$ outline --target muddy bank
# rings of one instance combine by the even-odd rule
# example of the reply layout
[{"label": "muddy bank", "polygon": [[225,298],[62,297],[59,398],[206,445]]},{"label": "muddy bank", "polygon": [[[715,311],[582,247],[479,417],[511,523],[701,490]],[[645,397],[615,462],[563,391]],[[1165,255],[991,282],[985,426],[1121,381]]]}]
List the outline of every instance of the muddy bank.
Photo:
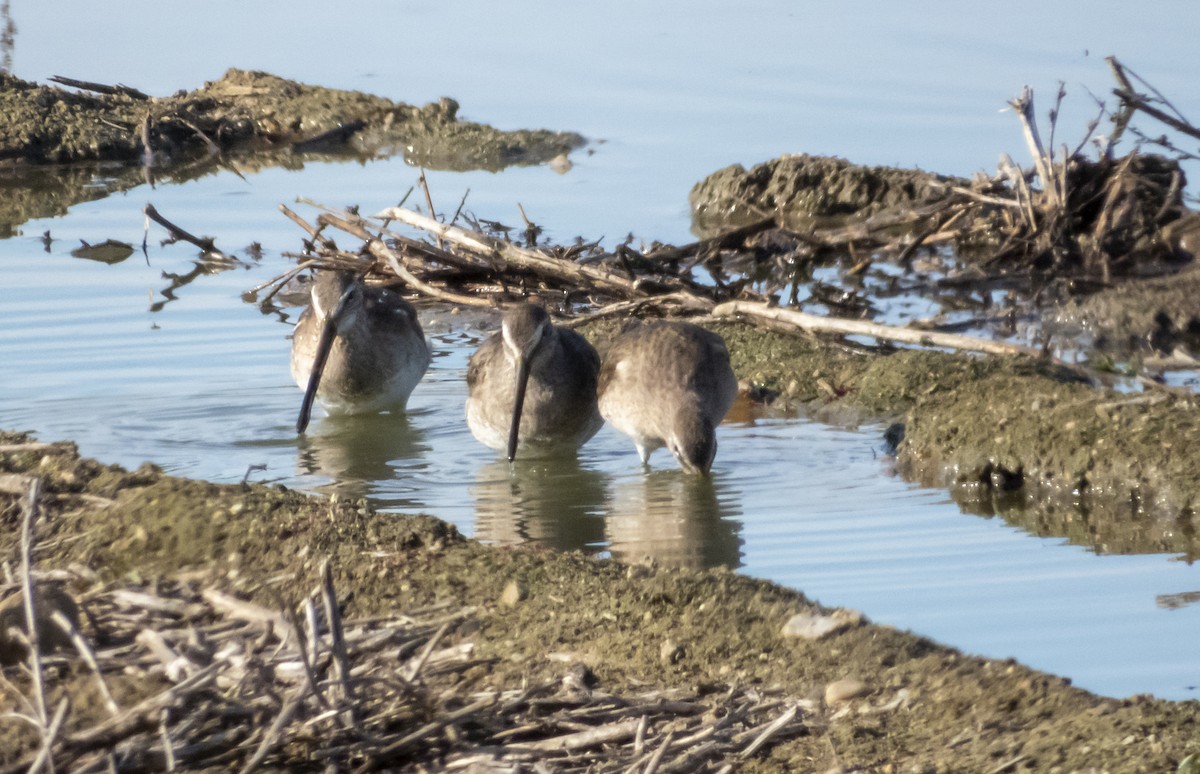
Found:
[{"label": "muddy bank", "polygon": [[[1102,699],[1012,662],[979,659],[890,628],[860,622],[816,641],[786,636],[781,631],[793,614],[820,610],[798,593],[719,570],[698,572],[636,567],[545,551],[491,549],[472,543],[436,519],[378,516],[363,503],[312,498],[268,486],[220,486],[168,477],[148,466],[131,473],[77,457],[70,445],[20,448],[29,439],[10,433],[1,438],[0,473],[43,476],[45,490],[35,558],[41,571],[75,567],[71,590],[81,599],[112,583],[140,586],[161,574],[187,573],[190,584],[213,584],[266,605],[293,604],[314,585],[320,560],[329,555],[347,616],[356,617],[444,602],[477,607],[474,623],[450,630],[442,645],[472,642],[480,666],[462,674],[459,690],[465,693],[559,681],[570,663],[584,663],[597,680],[595,690],[618,694],[676,688],[701,702],[741,685],[802,702],[801,735],[773,744],[740,765],[750,771],[812,770],[921,771],[1005,770],[1070,771],[1093,767],[1116,771],[1167,771],[1197,748],[1198,703]],[[51,691],[73,690],[77,709],[65,731],[103,713],[86,668],[55,670]],[[112,676],[114,697],[124,706],[162,687],[161,681]],[[3,759],[10,764],[29,748],[32,733],[20,724],[6,725]],[[0,499],[6,524],[18,522],[18,499],[9,485]],[[4,530],[3,552],[11,563],[17,552],[17,529]],[[477,730],[466,726],[461,737],[472,740]],[[513,583],[520,593],[501,592]]]},{"label": "muddy bank", "polygon": [[1147,356],[1156,353],[1170,353],[1181,347],[1194,356],[1200,353],[1200,307],[1196,300],[1200,295],[1200,266],[1193,265],[1170,277],[1127,282],[1118,287],[1103,290],[1086,297],[1068,300],[1049,313],[1049,325],[1067,335],[1084,335],[1092,339],[1096,349],[1123,357],[1131,355]]},{"label": "muddy bank", "polygon": [[402,154],[410,163],[434,169],[501,169],[509,166],[545,163],[584,144],[580,134],[543,130],[504,131],[458,118],[458,103],[448,98],[419,107],[368,94],[302,84],[265,73],[231,69],[216,81],[166,97],[150,97],[132,89],[114,88],[110,93],[45,86],[0,73],[0,224],[9,231],[29,218],[60,214],[69,206],[142,184],[150,177],[179,183],[230,165],[245,173],[266,166],[302,166],[304,160],[361,159]]},{"label": "muddy bank", "polygon": [[748,170],[738,163],[717,171],[695,184],[689,194],[694,231],[701,236],[709,236],[728,228],[775,215],[793,227],[842,221],[849,216],[861,217],[896,208],[914,208],[946,200],[950,185],[966,185],[968,181],[915,170],[857,165],[841,158],[800,154],[789,154],[754,166]]}]

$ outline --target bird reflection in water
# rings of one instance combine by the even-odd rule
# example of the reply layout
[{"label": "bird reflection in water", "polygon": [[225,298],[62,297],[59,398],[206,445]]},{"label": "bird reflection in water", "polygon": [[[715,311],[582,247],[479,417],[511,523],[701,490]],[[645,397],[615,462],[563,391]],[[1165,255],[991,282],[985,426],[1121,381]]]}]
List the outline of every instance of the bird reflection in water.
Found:
[{"label": "bird reflection in water", "polygon": [[[386,414],[327,416],[319,421],[318,432],[301,437],[297,465],[299,473],[327,477],[332,481],[320,489],[347,497],[358,498],[377,495],[381,491],[380,483],[395,479],[395,463],[399,460],[420,460],[428,457],[431,448],[424,442],[422,430],[410,423],[408,415],[400,411]],[[391,500],[373,497],[376,507],[421,506],[416,500]]]},{"label": "bird reflection in water", "polygon": [[740,566],[742,541],[736,494],[723,485],[720,476],[710,477],[688,475],[680,470],[667,469],[652,471],[620,481],[613,492],[606,527],[612,555],[620,561],[635,563],[649,558],[661,566],[701,569],[722,565],[732,569]]},{"label": "bird reflection in water", "polygon": [[537,545],[565,551],[578,550],[593,553],[600,552],[604,537],[603,515],[606,499],[605,477],[598,472],[581,467],[575,455],[565,454],[553,458],[527,459],[517,458],[513,464],[500,460],[480,466],[470,492],[475,503],[475,538],[494,545]]}]

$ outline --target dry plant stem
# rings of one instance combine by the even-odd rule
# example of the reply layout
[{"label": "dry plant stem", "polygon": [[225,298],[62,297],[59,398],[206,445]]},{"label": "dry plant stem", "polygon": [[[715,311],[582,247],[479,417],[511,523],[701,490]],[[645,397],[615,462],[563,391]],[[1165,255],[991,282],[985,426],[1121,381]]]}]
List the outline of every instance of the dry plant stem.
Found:
[{"label": "dry plant stem", "polygon": [[351,725],[358,725],[358,716],[355,695],[349,680],[351,669],[340,612],[333,583],[329,559],[324,559],[320,569],[322,598],[331,639],[331,646],[334,657],[335,674],[341,689],[342,698],[350,704],[348,708]]},{"label": "dry plant stem", "polygon": [[447,714],[423,726],[415,731],[380,750],[376,757],[374,762],[363,767],[364,770],[374,770],[379,766],[385,764],[390,757],[419,741],[424,739],[443,728],[462,719],[470,716],[495,704],[498,699],[497,695],[491,694],[456,711]]},{"label": "dry plant stem", "polygon": [[766,727],[741,753],[741,758],[747,758],[753,755],[764,746],[787,725],[795,719],[799,711],[798,705],[792,704],[788,709]]},{"label": "dry plant stem", "polygon": [[717,305],[712,312],[713,317],[730,317],[741,315],[787,323],[808,332],[819,332],[869,336],[876,338],[928,346],[935,346],[997,354],[1039,357],[1041,353],[1034,348],[960,335],[915,330],[857,320],[819,316],[793,310],[777,308],[758,303],[733,301]]},{"label": "dry plant stem", "polygon": [[[430,218],[436,220],[436,214],[432,200],[430,191],[424,169],[422,168],[419,173],[418,184],[422,187]],[[439,249],[443,247],[441,238],[435,235],[436,244]]]},{"label": "dry plant stem", "polygon": [[34,689],[34,704],[44,735],[47,731],[47,713],[41,661],[38,622],[35,606],[34,586],[31,555],[34,538],[33,525],[38,511],[41,489],[41,478],[34,478],[30,483],[23,510],[20,547],[21,553],[21,572],[22,592],[24,596],[24,608],[29,646],[29,663]]},{"label": "dry plant stem", "polygon": [[64,697],[60,701],[44,737],[43,742],[36,757],[28,770],[31,774],[38,771],[44,766],[48,771],[53,772],[52,750],[56,738],[66,717],[70,704],[69,697]]},{"label": "dry plant stem", "polygon": [[93,651],[75,626],[61,612],[56,610],[51,614],[51,620],[69,636],[76,649],[95,677],[97,688],[111,716],[120,715],[120,709],[109,691]]},{"label": "dry plant stem", "polygon": [[424,665],[443,636],[448,632],[452,622],[446,622],[440,626],[426,644],[422,651],[415,659],[404,678],[407,682],[411,683],[416,679]]},{"label": "dry plant stem", "polygon": [[242,768],[239,774],[249,774],[256,769],[263,760],[283,741],[285,729],[290,722],[301,705],[309,690],[309,684],[304,684],[289,698],[275,719],[252,756]]},{"label": "dry plant stem", "polygon": [[[1128,77],[1126,69],[1115,57],[1110,56],[1105,59],[1121,87],[1112,92],[1127,105],[1136,110],[1140,110],[1175,130],[1200,140],[1200,129],[1178,118],[1153,107],[1143,95],[1139,94]],[[1157,91],[1150,87],[1164,103],[1171,105]]]},{"label": "dry plant stem", "polygon": [[658,769],[666,752],[669,748],[674,738],[674,732],[670,731],[665,736],[661,744],[650,759],[645,768],[642,774],[654,774]]},{"label": "dry plant stem", "polygon": [[1039,176],[1043,183],[1043,190],[1050,199],[1050,205],[1056,210],[1061,204],[1059,197],[1059,187],[1056,183],[1052,158],[1048,156],[1039,136],[1034,111],[1032,90],[1026,86],[1020,97],[1010,101],[1020,120],[1025,138]]},{"label": "dry plant stem", "polygon": [[283,214],[303,229],[314,242],[320,242],[321,246],[327,249],[336,249],[336,245],[333,240],[321,235],[320,229],[307,222],[299,215],[285,205],[280,203],[279,209]]}]

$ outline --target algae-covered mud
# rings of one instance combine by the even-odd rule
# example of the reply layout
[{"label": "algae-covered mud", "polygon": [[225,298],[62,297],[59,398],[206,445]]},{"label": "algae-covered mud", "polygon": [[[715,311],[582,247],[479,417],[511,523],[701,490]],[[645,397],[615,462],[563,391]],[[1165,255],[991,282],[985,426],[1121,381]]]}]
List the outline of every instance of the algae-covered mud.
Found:
[{"label": "algae-covered mud", "polygon": [[45,86],[0,73],[0,227],[2,236],[30,218],[62,214],[71,205],[132,188],[153,179],[179,183],[231,166],[243,174],[269,166],[300,168],[306,160],[362,159],[402,153],[411,164],[443,170],[488,169],[543,163],[579,147],[585,141],[577,133],[543,130],[504,131],[458,118],[458,103],[448,98],[419,107],[359,92],[308,85],[260,72],[231,69],[216,81],[166,97],[150,97],[134,89],[89,85],[104,92]]},{"label": "algae-covered mud", "polygon": [[[235,594],[273,609],[294,605],[318,582],[317,567],[329,557],[345,617],[358,619],[437,604],[474,607],[471,623],[448,625],[439,647],[471,644],[473,664],[442,697],[460,695],[459,709],[484,692],[560,682],[572,663],[585,665],[591,690],[617,696],[671,689],[700,704],[746,687],[798,708],[788,728],[742,758],[706,760],[735,764],[740,770],[987,771],[1169,771],[1197,750],[1197,703],[1102,699],[1013,662],[978,659],[909,634],[840,614],[832,632],[814,640],[799,635],[798,613],[820,616],[826,611],[796,592],[719,570],[701,572],[624,566],[571,553],[485,548],[434,519],[385,517],[359,502],[314,498],[262,485],[219,486],[165,476],[150,466],[131,473],[78,457],[70,445],[35,444],[25,435],[5,434],[0,453],[5,560],[16,566],[23,481],[41,476],[43,488],[34,559],[40,573],[55,572],[87,613],[88,599],[115,587],[147,590],[157,577],[182,573],[186,583]],[[52,703],[69,694],[73,708],[61,732],[68,741],[105,718],[95,680],[86,667],[54,662],[47,669],[47,695]],[[139,667],[105,676],[115,701],[124,708],[165,688],[162,671]],[[38,734],[24,723],[5,725],[2,758],[8,766],[29,762]],[[487,760],[506,739],[460,715],[459,744]],[[3,700],[10,711],[23,709],[17,696],[26,679],[16,675]],[[147,663],[140,645],[131,646],[132,663]],[[85,613],[83,632],[95,637]]]}]

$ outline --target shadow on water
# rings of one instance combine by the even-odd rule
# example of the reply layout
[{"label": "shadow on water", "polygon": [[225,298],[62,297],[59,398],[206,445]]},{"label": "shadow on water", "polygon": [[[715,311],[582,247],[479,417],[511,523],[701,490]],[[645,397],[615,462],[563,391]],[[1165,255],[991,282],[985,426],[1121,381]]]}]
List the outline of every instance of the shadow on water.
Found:
[{"label": "shadow on water", "polygon": [[496,545],[532,544],[566,551],[579,550],[596,554],[604,540],[604,513],[607,496],[606,476],[582,466],[573,454],[551,459],[518,460],[512,464],[500,459],[478,468],[470,493],[475,509],[475,532],[478,539]]},{"label": "shadow on water", "polygon": [[611,553],[621,561],[634,562],[649,558],[661,565],[697,569],[723,565],[735,569],[742,564],[742,546],[739,498],[718,475],[711,477],[694,476],[675,469],[651,471],[619,482],[612,493],[606,527]]},{"label": "shadow on water", "polygon": [[361,416],[324,416],[310,433],[300,440],[296,464],[298,473],[329,478],[331,482],[319,488],[323,491],[353,498],[371,497],[377,507],[419,508],[422,504],[415,499],[395,497],[395,489],[386,486],[395,476],[395,462],[401,460],[420,460],[428,456],[430,448],[424,439],[422,430],[411,423],[407,415],[402,412]]}]

